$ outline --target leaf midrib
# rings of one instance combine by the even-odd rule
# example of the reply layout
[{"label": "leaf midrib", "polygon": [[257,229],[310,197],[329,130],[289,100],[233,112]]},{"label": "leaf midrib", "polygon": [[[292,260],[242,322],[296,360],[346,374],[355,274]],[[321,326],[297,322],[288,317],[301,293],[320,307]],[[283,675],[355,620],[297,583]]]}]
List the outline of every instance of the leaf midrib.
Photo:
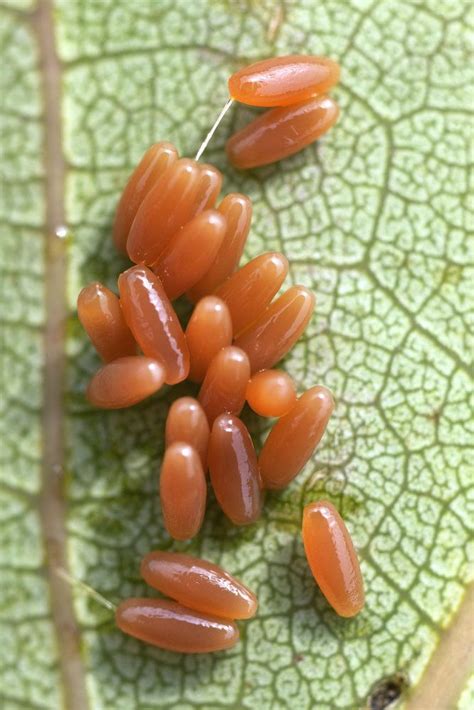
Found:
[{"label": "leaf midrib", "polygon": [[65,242],[56,236],[57,227],[66,224],[64,203],[65,163],[62,148],[61,91],[61,65],[56,52],[54,31],[53,8],[50,0],[39,0],[37,7],[28,17],[37,42],[42,88],[44,140],[45,204],[45,306],[43,410],[42,417],[43,455],[39,512],[45,555],[46,574],[49,586],[51,615],[56,637],[58,661],[62,683],[63,703],[70,710],[87,710],[89,706],[83,665],[80,650],[80,631],[75,616],[71,587],[57,575],[57,568],[67,569],[66,505],[64,491],[64,429],[65,329],[67,314],[66,291],[67,264]]},{"label": "leaf midrib", "polygon": [[439,641],[422,676],[421,680],[406,704],[406,710],[425,710],[430,707],[439,710],[451,710],[457,707],[458,702],[468,677],[474,667],[474,640],[473,629],[474,607],[474,586],[471,585],[466,591],[461,603],[449,625],[442,631]]}]

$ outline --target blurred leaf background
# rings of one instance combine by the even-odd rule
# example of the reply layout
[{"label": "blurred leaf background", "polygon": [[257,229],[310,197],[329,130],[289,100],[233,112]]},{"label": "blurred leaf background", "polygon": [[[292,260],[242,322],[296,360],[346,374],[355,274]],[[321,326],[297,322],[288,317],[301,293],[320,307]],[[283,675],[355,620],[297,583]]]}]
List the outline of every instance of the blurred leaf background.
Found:
[{"label": "blurred leaf background", "polygon": [[[46,709],[101,710],[231,708],[320,710],[397,707],[424,710],[472,707],[474,689],[467,679],[472,628],[472,535],[468,488],[472,482],[472,277],[473,273],[472,204],[469,200],[469,143],[472,138],[472,6],[463,0],[112,0],[3,0],[1,4],[1,191],[3,440],[2,457],[0,648],[3,710]],[[128,595],[148,593],[138,574],[140,555],[157,547],[176,548],[164,532],[155,493],[167,407],[175,397],[195,390],[184,384],[127,412],[94,412],[83,399],[85,385],[100,363],[76,320],[75,301],[79,288],[96,278],[115,288],[117,274],[126,264],[112,249],[110,229],[114,206],[124,182],[145,149],[156,140],[173,140],[183,155],[193,155],[226,98],[226,77],[245,63],[273,54],[325,53],[342,63],[342,82],[334,92],[342,108],[340,122],[322,141],[283,163],[248,173],[234,172],[225,160],[225,138],[253,113],[239,106],[228,115],[204,157],[225,173],[225,191],[247,192],[254,202],[255,215],[245,257],[282,249],[291,261],[289,282],[310,285],[319,298],[316,314],[306,334],[284,363],[301,390],[319,381],[334,389],[338,407],[322,446],[300,477],[282,494],[269,495],[262,520],[250,529],[236,529],[226,522],[212,499],[203,531],[195,542],[178,546],[221,564],[258,592],[259,616],[242,627],[242,642],[229,652],[206,657],[183,657],[147,647],[116,631],[111,614],[82,592],[64,583],[54,571],[62,565],[115,603]],[[302,504],[322,496],[333,501],[344,517],[359,549],[367,588],[367,608],[352,621],[337,618],[316,589],[306,565],[299,535]],[[269,424],[246,412],[245,418],[258,441]]]}]

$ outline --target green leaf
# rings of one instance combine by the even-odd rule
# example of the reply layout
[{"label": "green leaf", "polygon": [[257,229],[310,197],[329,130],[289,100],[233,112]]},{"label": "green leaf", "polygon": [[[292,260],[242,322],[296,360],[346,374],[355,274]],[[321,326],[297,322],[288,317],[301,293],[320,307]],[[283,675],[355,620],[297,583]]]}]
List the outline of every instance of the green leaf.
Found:
[{"label": "green leaf", "polygon": [[[123,710],[161,708],[350,709],[387,706],[390,700],[423,710],[472,706],[473,684],[466,684],[470,595],[465,592],[472,573],[472,532],[469,528],[469,447],[472,443],[472,251],[468,161],[473,74],[469,54],[470,3],[465,0],[326,0],[263,0],[57,0],[53,7],[45,0],[4,0],[2,12],[2,193],[4,438],[1,491],[2,583],[0,659],[5,670],[2,708],[58,708]],[[211,500],[203,532],[191,545],[172,545],[212,559],[246,582],[260,597],[259,616],[242,626],[242,642],[230,652],[204,657],[185,657],[155,650],[120,634],[110,613],[82,591],[63,582],[55,572],[61,565],[115,603],[130,595],[149,593],[137,574],[141,555],[150,549],[172,546],[162,527],[156,491],[167,405],[176,395],[194,391],[184,384],[127,412],[94,412],[84,400],[84,387],[99,362],[77,321],[74,304],[79,287],[97,278],[112,286],[125,263],[112,249],[110,228],[114,205],[128,174],[150,142],[174,140],[182,154],[193,156],[226,98],[226,79],[232,71],[255,58],[294,52],[327,54],[342,62],[342,82],[334,93],[341,105],[341,120],[319,144],[280,164],[244,174],[233,171],[225,161],[224,140],[253,113],[238,106],[227,117],[204,156],[225,172],[225,189],[247,192],[255,203],[255,216],[246,256],[281,248],[291,260],[290,280],[308,285],[317,292],[318,308],[307,334],[284,363],[301,389],[320,381],[334,389],[338,407],[323,444],[299,478],[284,493],[269,495],[261,522],[248,530],[231,527]],[[317,590],[306,566],[299,530],[303,503],[321,497],[332,499],[342,513],[358,547],[367,588],[367,607],[355,620],[338,619]],[[268,424],[247,415],[257,441]]]}]

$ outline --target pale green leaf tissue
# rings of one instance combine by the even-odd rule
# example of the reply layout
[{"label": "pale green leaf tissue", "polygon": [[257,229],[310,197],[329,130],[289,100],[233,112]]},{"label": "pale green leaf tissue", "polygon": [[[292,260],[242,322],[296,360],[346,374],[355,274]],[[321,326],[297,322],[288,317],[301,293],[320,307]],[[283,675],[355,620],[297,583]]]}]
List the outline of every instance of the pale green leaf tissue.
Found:
[{"label": "pale green leaf tissue", "polygon": [[[75,301],[79,288],[97,278],[112,286],[125,263],[113,250],[109,233],[115,203],[127,176],[150,142],[173,140],[182,154],[193,156],[226,98],[226,79],[233,70],[252,60],[276,54],[321,53],[341,61],[343,79],[334,93],[342,108],[339,123],[321,142],[289,160],[257,171],[237,173],[226,164],[225,138],[253,112],[238,106],[226,117],[204,157],[225,172],[225,191],[243,191],[253,199],[255,215],[245,257],[282,249],[291,262],[289,281],[314,288],[318,308],[307,332],[284,364],[301,389],[322,382],[334,390],[338,405],[324,442],[299,478],[281,495],[269,495],[261,522],[246,530],[228,524],[211,500],[203,531],[192,544],[175,546],[214,560],[248,584],[260,598],[259,616],[241,626],[242,642],[229,652],[209,657],[185,657],[155,650],[120,634],[110,613],[76,590],[75,603],[89,703],[93,710],[173,709],[352,710],[365,706],[375,683],[399,673],[415,688],[462,599],[472,571],[472,534],[468,504],[472,441],[473,251],[468,152],[472,129],[472,66],[469,62],[470,3],[445,1],[263,0],[55,0],[54,28],[61,65],[65,209],[69,231],[67,289],[69,312],[64,413],[68,551],[71,572],[113,601],[148,592],[138,573],[140,555],[153,548],[173,547],[163,528],[155,493],[169,393],[158,396],[131,410],[112,413],[93,411],[84,400],[85,384],[100,362],[76,320]],[[51,622],[39,517],[44,304],[45,175],[43,81],[32,14],[35,2],[8,0],[1,13],[2,148],[1,241],[5,274],[2,280],[4,429],[2,453],[0,652],[3,708],[56,710],[62,706],[55,637]],[[321,497],[332,499],[345,519],[359,549],[367,591],[367,608],[353,621],[338,619],[317,590],[306,566],[299,530],[303,503]],[[460,695],[459,708],[471,706],[472,684]],[[257,437],[265,432],[265,423],[247,417]],[[194,391],[185,384],[170,395]]]}]

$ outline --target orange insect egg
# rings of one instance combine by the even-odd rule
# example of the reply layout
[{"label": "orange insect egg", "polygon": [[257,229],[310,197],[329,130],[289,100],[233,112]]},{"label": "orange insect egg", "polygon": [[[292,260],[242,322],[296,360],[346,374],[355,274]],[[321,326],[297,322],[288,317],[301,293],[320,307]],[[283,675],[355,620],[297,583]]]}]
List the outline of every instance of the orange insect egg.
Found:
[{"label": "orange insect egg", "polygon": [[198,398],[211,425],[216,417],[225,412],[235,414],[239,414],[245,404],[245,393],[250,374],[249,360],[245,352],[238,348],[229,346],[219,351],[210,364],[201,387]]},{"label": "orange insect egg", "polygon": [[250,227],[252,212],[252,202],[247,196],[237,193],[229,193],[222,201],[218,208],[219,212],[226,218],[227,224],[224,240],[210,268],[203,277],[188,293],[190,300],[197,301],[202,297],[213,292],[226,278],[232,274],[237,267],[243,251]]},{"label": "orange insect egg", "polygon": [[82,289],[77,300],[78,317],[95,348],[106,363],[121,357],[135,355],[137,351],[137,346],[132,334],[125,322],[118,297],[111,291],[100,283],[95,282]]},{"label": "orange insect egg", "polygon": [[330,129],[337,119],[339,112],[336,102],[330,97],[323,95],[295,105],[268,110],[235,134],[227,141],[226,148],[228,159],[236,168],[243,169],[253,168],[273,163],[296,153],[315,141]]},{"label": "orange insect egg", "polygon": [[202,211],[214,207],[222,186],[222,174],[215,166],[208,164],[199,165],[200,170],[198,180],[198,187],[195,199],[195,203],[192,212],[194,216],[198,214]]},{"label": "orange insect egg", "polygon": [[250,105],[267,107],[291,105],[306,100],[315,95],[324,93],[338,82],[340,73],[339,65],[330,58],[306,55],[290,55],[270,58],[247,66],[233,74],[228,81],[230,96],[239,102]]},{"label": "orange insect egg", "polygon": [[245,351],[249,357],[252,373],[270,368],[282,358],[293,346],[303,332],[310,319],[314,309],[315,301],[314,294],[303,286],[293,286],[269,306],[256,321],[235,340],[235,345]]},{"label": "orange insect egg", "polygon": [[246,399],[250,407],[258,414],[265,417],[279,417],[287,413],[294,405],[296,401],[296,391],[294,382],[288,374],[280,370],[265,370],[255,374],[251,379],[248,384],[246,392]]},{"label": "orange insect egg", "polygon": [[240,582],[214,563],[185,554],[161,551],[155,551],[146,555],[141,564],[141,574],[147,584],[182,604],[197,611],[214,614],[221,617],[232,619],[248,619],[255,615],[258,604],[255,595]]},{"label": "orange insect egg", "polygon": [[161,599],[132,598],[122,602],[116,612],[116,625],[125,633],[140,640],[163,649],[181,653],[206,653],[220,651],[234,646],[239,639],[239,631],[233,622],[219,617],[194,611],[175,602]]},{"label": "orange insect egg", "polygon": [[214,296],[206,296],[198,302],[188,323],[185,333],[190,354],[190,366],[189,379],[196,382],[202,381],[213,358],[221,349],[231,344],[233,335],[231,315],[227,306],[222,300]]},{"label": "orange insect egg", "polygon": [[161,363],[146,357],[136,356],[131,356],[117,359],[105,365],[94,375],[87,388],[86,396],[90,403],[97,407],[108,409],[117,409],[132,406],[153,394],[164,384],[165,372]]},{"label": "orange insect egg", "polygon": [[314,578],[328,602],[341,617],[352,617],[361,611],[365,602],[364,587],[358,559],[348,530],[338,512],[332,504],[326,501],[316,501],[304,507],[302,533],[306,556]]},{"label": "orange insect egg", "polygon": [[144,154],[140,162],[131,175],[125,187],[117,207],[113,229],[113,240],[118,250],[126,253],[126,245],[129,231],[138,209],[145,196],[155,184],[159,177],[178,159],[178,152],[172,144],[167,142],[160,142],[151,146]]},{"label": "orange insect egg", "polygon": [[127,241],[127,251],[130,259],[136,263],[145,263],[149,265],[155,263],[169,241],[195,214],[195,203],[200,185],[201,167],[195,161],[188,159],[180,159],[173,164],[163,173],[154,186],[147,194],[141,203],[131,227]]},{"label": "orange insect egg", "polygon": [[161,504],[165,526],[169,534],[176,540],[186,540],[192,538],[198,533],[204,517],[207,493],[207,489],[205,476],[199,455],[193,447],[183,442],[174,442],[166,449],[161,468],[159,486]]},{"label": "orange insect egg", "polygon": [[210,432],[208,421],[204,411],[198,401],[191,397],[181,397],[173,402],[169,410],[166,422],[165,435],[166,448],[175,442],[184,442],[192,446],[199,454],[204,471],[207,471],[207,458],[208,444]]},{"label": "orange insect egg", "polygon": [[263,494],[256,453],[249,433],[242,421],[236,416],[223,414],[216,418],[212,428],[209,445],[208,460],[211,483],[217,499],[225,515],[236,525],[246,525],[254,522],[260,517],[263,500]]},{"label": "orange insect egg", "polygon": [[227,305],[231,313],[234,335],[236,337],[253,323],[264,311],[280,288],[288,272],[288,261],[283,254],[276,252],[270,252],[261,255],[253,259],[233,274],[216,290],[215,295],[222,299]]},{"label": "orange insect egg", "polygon": [[266,488],[275,489],[281,489],[290,483],[308,461],[323,435],[334,408],[334,402],[331,392],[323,386],[316,386],[306,391],[297,401],[293,408],[277,422],[271,430],[265,442],[259,457],[259,464],[263,482]]},{"label": "orange insect egg", "polygon": [[166,383],[173,384],[182,381],[187,377],[189,370],[189,353],[184,333],[177,316],[166,294],[160,281],[152,271],[144,266],[134,266],[121,274],[118,281],[122,306],[126,322],[145,355],[155,358],[163,363],[166,373]]},{"label": "orange insect egg", "polygon": [[208,210],[196,216],[181,229],[168,243],[157,261],[151,268],[158,275],[169,298],[173,300],[183,294],[203,276],[213,261],[220,247],[225,234],[226,224],[225,218],[216,210]]}]

